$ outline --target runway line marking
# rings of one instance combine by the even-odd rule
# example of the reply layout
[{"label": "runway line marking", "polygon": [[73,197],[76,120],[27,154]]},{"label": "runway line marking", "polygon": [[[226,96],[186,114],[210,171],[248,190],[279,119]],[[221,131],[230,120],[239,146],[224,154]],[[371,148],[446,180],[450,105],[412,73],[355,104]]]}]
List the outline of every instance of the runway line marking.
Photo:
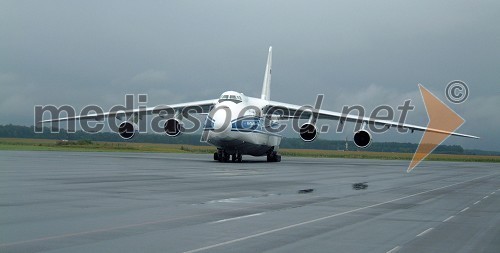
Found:
[{"label": "runway line marking", "polygon": [[446,219],[441,222],[446,222],[450,220],[456,216],[451,216]]},{"label": "runway line marking", "polygon": [[213,222],[209,222],[212,224],[225,222],[230,221],[241,219],[257,216],[264,214],[265,213],[257,213],[253,214],[241,216],[236,217],[232,218],[225,219],[219,220]]},{"label": "runway line marking", "polygon": [[474,205],[475,205],[481,202],[479,201],[481,200],[474,202],[473,206]]},{"label": "runway line marking", "polygon": [[468,180],[444,186],[429,190],[424,191],[398,198],[383,202],[367,206],[354,209],[347,211],[326,216],[294,224],[270,230],[265,231],[247,236],[234,239],[219,243],[214,244],[199,248],[191,250],[186,251],[183,253],[193,253],[202,251],[226,245],[246,240],[277,232],[305,225],[316,222],[351,213],[375,207],[405,199],[420,195],[431,192],[443,189],[462,184],[476,180],[487,177],[490,177],[497,174],[496,172],[495,174],[478,177]]},{"label": "runway line marking", "polygon": [[399,249],[402,247],[399,246],[397,246],[392,249],[386,252],[387,253],[393,253],[399,251]]},{"label": "runway line marking", "polygon": [[466,211],[470,208],[468,207],[467,207],[463,209],[459,212],[461,213]]},{"label": "runway line marking", "polygon": [[419,237],[433,230],[435,228],[429,228],[427,229],[416,236],[417,237]]},{"label": "runway line marking", "polygon": [[486,196],[484,197],[482,198],[485,199],[486,199],[490,196]]}]

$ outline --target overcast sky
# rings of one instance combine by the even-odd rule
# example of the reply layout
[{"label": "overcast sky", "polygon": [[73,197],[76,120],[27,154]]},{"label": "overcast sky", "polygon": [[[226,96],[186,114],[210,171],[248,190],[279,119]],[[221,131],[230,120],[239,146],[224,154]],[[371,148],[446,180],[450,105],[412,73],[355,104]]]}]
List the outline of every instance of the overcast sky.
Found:
[{"label": "overcast sky", "polygon": [[[500,151],[499,115],[500,101],[500,1],[289,1],[233,1],[6,1],[0,3],[0,124],[14,124],[33,125],[33,105],[70,104],[79,109],[88,104],[97,104],[108,110],[113,104],[122,104],[126,93],[145,93],[149,95],[148,106],[217,98],[224,90],[236,90],[251,96],[259,97],[268,47],[273,45],[273,74],[271,96],[273,100],[297,104],[312,104],[317,93],[326,94],[323,109],[340,111],[343,105],[362,104],[369,110],[380,104],[398,105],[411,98],[416,110],[408,114],[408,123],[426,125],[428,120],[418,89],[419,82],[445,102],[445,85],[453,80],[461,80],[469,84],[470,96],[463,104],[447,104],[467,121],[457,132],[482,136],[480,140],[451,137],[444,144],[459,144],[466,147]],[[405,134],[374,135],[376,141],[419,141],[423,133]],[[342,134],[330,133],[321,137],[337,139],[353,138],[350,130]]]}]

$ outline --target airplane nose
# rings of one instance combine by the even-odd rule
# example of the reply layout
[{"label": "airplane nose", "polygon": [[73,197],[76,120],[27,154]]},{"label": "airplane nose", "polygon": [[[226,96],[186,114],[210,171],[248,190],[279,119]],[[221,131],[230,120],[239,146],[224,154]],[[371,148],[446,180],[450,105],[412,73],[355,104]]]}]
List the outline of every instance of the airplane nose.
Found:
[{"label": "airplane nose", "polygon": [[218,132],[223,132],[228,131],[231,127],[231,118],[230,111],[228,110],[220,109],[215,112],[215,113],[212,118],[213,118],[214,122],[214,129]]}]

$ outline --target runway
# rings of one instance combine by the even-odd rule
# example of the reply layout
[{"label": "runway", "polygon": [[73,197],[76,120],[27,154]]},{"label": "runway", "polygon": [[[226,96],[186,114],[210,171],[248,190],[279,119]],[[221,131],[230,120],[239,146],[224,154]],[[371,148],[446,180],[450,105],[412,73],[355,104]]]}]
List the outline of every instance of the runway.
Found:
[{"label": "runway", "polygon": [[[412,173],[405,173],[409,161],[298,158],[284,157],[281,163],[266,163],[264,158],[243,157],[243,164],[213,162],[211,155],[130,153],[110,153],[10,151],[0,151],[0,252],[497,252],[500,247],[500,164],[423,161]],[[365,187],[352,188],[357,183]]]}]

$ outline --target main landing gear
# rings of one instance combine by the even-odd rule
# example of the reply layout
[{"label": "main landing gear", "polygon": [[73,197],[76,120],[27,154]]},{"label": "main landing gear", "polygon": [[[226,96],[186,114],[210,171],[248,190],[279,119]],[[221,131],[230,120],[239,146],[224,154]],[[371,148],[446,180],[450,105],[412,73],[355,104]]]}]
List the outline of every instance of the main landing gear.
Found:
[{"label": "main landing gear", "polygon": [[[224,162],[229,162],[230,160],[233,162],[238,162],[238,163],[242,161],[242,156],[240,153],[236,153],[231,155],[224,151],[224,150],[219,149],[214,153],[214,157],[213,157],[215,161]],[[281,162],[281,155],[280,155],[275,151],[270,151],[267,155],[267,162]]]},{"label": "main landing gear", "polygon": [[272,151],[267,154],[267,162],[281,162],[281,155],[279,155],[276,151]]},{"label": "main landing gear", "polygon": [[240,153],[236,153],[231,155],[226,152],[222,150],[218,150],[218,151],[214,153],[214,160],[221,162],[227,162],[230,160],[233,162],[241,162],[242,160],[242,156]]}]

